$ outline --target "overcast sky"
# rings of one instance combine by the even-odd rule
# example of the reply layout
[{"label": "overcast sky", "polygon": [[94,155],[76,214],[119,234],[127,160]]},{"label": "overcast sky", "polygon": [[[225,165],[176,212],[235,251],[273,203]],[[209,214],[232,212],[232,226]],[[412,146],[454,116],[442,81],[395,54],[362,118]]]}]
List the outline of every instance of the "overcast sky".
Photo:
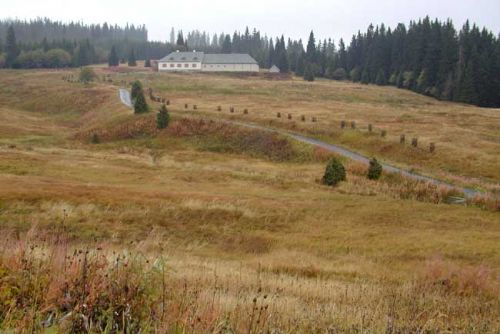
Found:
[{"label": "overcast sky", "polygon": [[172,26],[186,31],[197,29],[213,33],[243,31],[246,26],[254,27],[272,37],[283,34],[287,37],[298,38],[306,38],[312,29],[319,38],[331,37],[337,40],[341,37],[348,39],[359,30],[365,31],[369,23],[384,23],[392,28],[399,22],[407,23],[411,20],[429,15],[433,18],[452,19],[457,27],[461,27],[467,18],[481,26],[485,26],[496,34],[500,34],[500,0],[421,0],[417,1],[401,0],[251,0],[242,1],[232,0],[163,0],[159,1],[147,0],[77,0],[0,0],[0,17],[25,19],[43,17],[65,21],[74,20],[89,23],[100,23],[105,22],[123,24],[127,23],[144,24],[148,27],[150,40],[167,40]]}]

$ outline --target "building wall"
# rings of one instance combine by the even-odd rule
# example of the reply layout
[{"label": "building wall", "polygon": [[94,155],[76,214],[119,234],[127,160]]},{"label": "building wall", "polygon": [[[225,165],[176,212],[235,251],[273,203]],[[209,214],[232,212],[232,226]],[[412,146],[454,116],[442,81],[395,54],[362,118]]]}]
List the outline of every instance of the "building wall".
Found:
[{"label": "building wall", "polygon": [[202,70],[202,63],[200,62],[159,62],[158,67],[159,71],[198,71]]},{"label": "building wall", "polygon": [[258,72],[260,67],[256,64],[203,64],[202,71],[211,72]]}]

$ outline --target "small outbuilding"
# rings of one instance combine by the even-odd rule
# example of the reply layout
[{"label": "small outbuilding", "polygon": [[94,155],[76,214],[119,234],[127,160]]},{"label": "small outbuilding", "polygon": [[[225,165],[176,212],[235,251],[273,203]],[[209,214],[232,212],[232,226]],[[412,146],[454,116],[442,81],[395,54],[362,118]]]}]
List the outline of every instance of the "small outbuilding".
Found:
[{"label": "small outbuilding", "polygon": [[275,65],[273,65],[269,70],[270,73],[280,73],[280,69]]}]

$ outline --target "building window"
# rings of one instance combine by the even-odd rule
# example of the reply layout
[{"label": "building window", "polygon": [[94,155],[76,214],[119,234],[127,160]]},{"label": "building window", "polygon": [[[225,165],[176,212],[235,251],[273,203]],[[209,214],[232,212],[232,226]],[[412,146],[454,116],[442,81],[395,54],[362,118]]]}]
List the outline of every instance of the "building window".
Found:
[{"label": "building window", "polygon": [[187,68],[189,67],[189,64],[184,64],[184,67]]},{"label": "building window", "polygon": [[175,67],[175,64],[170,64],[171,69],[172,68]]},{"label": "building window", "polygon": [[179,68],[182,67],[182,64],[177,64],[178,69]]},{"label": "building window", "polygon": [[192,67],[195,68],[197,67],[197,64],[192,64]]},{"label": "building window", "polygon": [[167,64],[162,64],[163,69],[164,68],[167,67]]}]

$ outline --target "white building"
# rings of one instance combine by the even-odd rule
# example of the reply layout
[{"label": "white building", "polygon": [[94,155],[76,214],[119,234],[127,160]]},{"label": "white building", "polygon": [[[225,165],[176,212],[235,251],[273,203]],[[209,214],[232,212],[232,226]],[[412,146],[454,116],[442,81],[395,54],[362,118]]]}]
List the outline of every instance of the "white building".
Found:
[{"label": "white building", "polygon": [[159,71],[196,71],[219,72],[259,72],[259,65],[249,54],[206,54],[202,52],[181,52],[177,51],[170,54],[158,61],[158,67]]},{"label": "white building", "polygon": [[270,73],[280,73],[280,69],[275,65],[273,65],[269,70]]}]

